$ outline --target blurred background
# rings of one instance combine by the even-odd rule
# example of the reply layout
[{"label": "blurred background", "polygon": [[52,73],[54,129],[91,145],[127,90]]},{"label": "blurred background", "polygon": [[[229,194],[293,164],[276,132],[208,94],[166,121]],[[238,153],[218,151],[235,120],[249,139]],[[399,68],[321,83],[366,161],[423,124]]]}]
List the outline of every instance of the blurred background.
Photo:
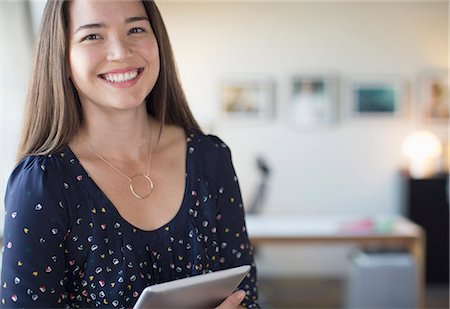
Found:
[{"label": "blurred background", "polygon": [[[346,217],[369,219],[375,216],[404,216],[421,225],[428,235],[439,235],[428,240],[427,252],[440,248],[436,275],[426,279],[426,307],[448,308],[448,193],[449,145],[448,141],[449,97],[449,1],[342,1],[196,1],[157,1],[169,34],[183,85],[192,110],[205,132],[220,136],[231,148],[247,212],[269,219],[287,216],[300,219]],[[343,307],[346,303],[345,283],[348,278],[349,255],[356,249],[353,244],[325,245],[312,243],[307,245],[263,245],[257,247],[256,254],[263,303],[268,307]],[[2,1],[0,5],[1,51],[0,55],[1,129],[1,194],[3,198],[7,180],[14,166],[24,104],[31,67],[32,48],[45,1]],[[420,218],[412,218],[412,207],[420,207]]]}]

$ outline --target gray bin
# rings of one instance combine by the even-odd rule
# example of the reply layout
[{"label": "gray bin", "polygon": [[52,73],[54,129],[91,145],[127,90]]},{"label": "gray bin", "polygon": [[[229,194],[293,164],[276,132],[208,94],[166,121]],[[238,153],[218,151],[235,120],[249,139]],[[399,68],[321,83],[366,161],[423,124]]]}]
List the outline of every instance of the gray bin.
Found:
[{"label": "gray bin", "polygon": [[374,252],[372,253],[359,251],[350,256],[348,275],[346,289],[346,307],[362,309],[365,308],[416,308],[416,271],[415,262],[410,254],[398,252]]}]

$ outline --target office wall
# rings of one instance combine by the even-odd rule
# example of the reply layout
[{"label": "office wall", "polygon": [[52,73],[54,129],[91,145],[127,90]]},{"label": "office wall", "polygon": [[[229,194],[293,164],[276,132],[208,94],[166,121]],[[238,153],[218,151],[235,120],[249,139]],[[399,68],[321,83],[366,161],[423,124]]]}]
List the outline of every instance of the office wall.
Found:
[{"label": "office wall", "polygon": [[[255,159],[260,154],[267,159],[272,169],[269,190],[263,213],[270,215],[285,214],[312,215],[346,215],[396,214],[401,212],[401,181],[399,170],[406,162],[401,153],[401,143],[411,131],[423,127],[417,112],[417,78],[423,70],[448,67],[448,4],[444,1],[377,3],[346,2],[292,3],[263,2],[249,3],[187,3],[158,1],[171,38],[184,87],[195,115],[205,127],[225,140],[231,147],[245,202],[251,200],[259,180]],[[310,129],[302,129],[288,124],[289,79],[293,74],[307,72],[337,74],[340,84],[340,120],[336,126]],[[273,78],[276,86],[274,120],[262,122],[229,122],[219,118],[218,84],[222,77],[247,75]],[[371,76],[397,76],[405,81],[411,94],[402,116],[391,118],[356,118],[351,115],[346,91],[349,80],[360,77],[366,78]],[[343,273],[349,248],[311,247],[296,250],[274,247],[259,250],[260,272],[266,274],[274,272],[339,275]],[[426,127],[436,132],[442,139],[446,139],[446,126]]]},{"label": "office wall", "polygon": [[32,49],[32,41],[31,28],[27,22],[29,19],[27,13],[26,5],[24,1],[2,1],[0,4],[0,196],[0,230],[3,231],[4,213],[3,199],[7,181],[15,163],[18,143],[19,141],[21,124],[24,104],[29,77],[31,63]]},{"label": "office wall", "polygon": [[[158,1],[171,38],[185,90],[195,115],[203,125],[226,141],[230,145],[246,204],[251,200],[259,180],[254,160],[257,155],[264,155],[272,169],[268,194],[263,210],[264,214],[333,215],[345,214],[364,215],[400,212],[401,197],[399,169],[404,163],[400,150],[402,141],[409,132],[421,126],[414,109],[417,77],[422,70],[448,67],[448,5],[446,1],[403,1],[394,3],[357,1],[316,1],[319,3],[238,2],[226,2]],[[26,22],[17,22],[27,20],[24,2],[0,2],[1,40],[1,67],[0,74],[1,94],[1,185],[3,198],[6,181],[13,167],[31,61],[31,42],[29,26]],[[336,126],[304,130],[286,124],[289,78],[292,74],[306,72],[337,74],[339,78],[342,98],[340,102],[341,118]],[[358,76],[368,77],[372,75],[394,75],[404,78],[412,91],[409,114],[396,118],[357,119],[349,115],[348,101],[345,95],[346,84],[349,79]],[[251,123],[222,121],[218,115],[218,83],[222,76],[244,76],[249,75],[273,78],[275,82],[275,118],[270,121]],[[289,273],[339,275],[343,273],[348,247],[317,247],[295,250],[278,247],[260,249],[258,257],[261,274]],[[447,128],[433,125],[432,129],[444,139]],[[41,12],[43,4],[33,2],[34,20]]]}]

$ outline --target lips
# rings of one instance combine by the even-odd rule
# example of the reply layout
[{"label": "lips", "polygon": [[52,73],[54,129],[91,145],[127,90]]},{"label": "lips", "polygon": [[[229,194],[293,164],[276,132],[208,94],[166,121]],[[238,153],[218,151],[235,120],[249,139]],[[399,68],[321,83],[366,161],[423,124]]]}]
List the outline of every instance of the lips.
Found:
[{"label": "lips", "polygon": [[115,84],[126,83],[135,80],[140,74],[143,70],[143,68],[132,68],[134,69],[127,68],[129,69],[125,69],[115,70],[107,73],[101,74],[98,76],[110,83]]}]

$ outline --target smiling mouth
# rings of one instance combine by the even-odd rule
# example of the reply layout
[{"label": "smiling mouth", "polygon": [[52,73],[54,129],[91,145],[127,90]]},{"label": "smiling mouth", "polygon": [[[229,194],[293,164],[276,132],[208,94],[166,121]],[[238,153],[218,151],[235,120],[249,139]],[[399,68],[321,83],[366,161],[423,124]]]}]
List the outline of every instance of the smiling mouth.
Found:
[{"label": "smiling mouth", "polygon": [[120,83],[130,81],[136,79],[138,76],[143,70],[144,69],[140,68],[138,69],[133,70],[123,73],[112,73],[100,74],[99,77],[111,83]]}]

